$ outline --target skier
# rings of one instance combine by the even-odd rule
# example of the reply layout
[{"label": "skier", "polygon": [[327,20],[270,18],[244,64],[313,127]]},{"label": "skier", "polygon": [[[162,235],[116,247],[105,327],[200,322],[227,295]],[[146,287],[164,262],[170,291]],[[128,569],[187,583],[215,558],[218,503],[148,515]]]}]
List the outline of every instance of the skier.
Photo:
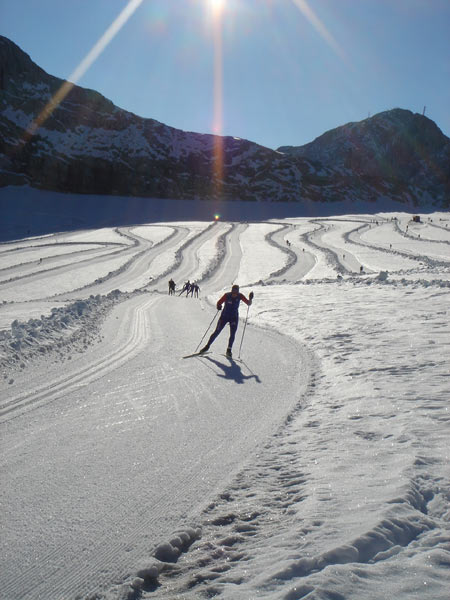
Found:
[{"label": "skier", "polygon": [[[226,355],[231,358],[232,356],[232,348],[238,324],[239,316],[238,312],[239,304],[241,300],[249,306],[251,305],[254,294],[250,292],[248,300],[242,293],[239,292],[239,286],[235,284],[232,287],[231,292],[226,293],[217,301],[217,310],[222,310],[215,330],[211,335],[206,345],[200,351],[201,354],[209,350],[210,346],[228,322],[230,326],[230,333]],[[223,311],[222,309],[222,305],[224,305]]]},{"label": "skier", "polygon": [[168,283],[169,289],[169,295],[174,295],[175,293],[175,288],[176,286],[174,281],[172,280],[174,279],[170,279]]},{"label": "skier", "polygon": [[191,285],[190,280],[187,280],[184,284],[182,289],[179,295],[184,294],[182,293],[186,292],[186,297],[188,296],[190,289]]}]

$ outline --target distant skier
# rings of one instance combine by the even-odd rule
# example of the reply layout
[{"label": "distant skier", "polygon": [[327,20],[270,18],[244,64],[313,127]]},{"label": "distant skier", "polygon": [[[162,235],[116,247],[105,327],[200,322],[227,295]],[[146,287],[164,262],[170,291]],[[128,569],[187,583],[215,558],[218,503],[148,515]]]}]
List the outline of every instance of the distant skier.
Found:
[{"label": "distant skier", "polygon": [[[226,293],[217,301],[217,309],[222,311],[215,330],[210,337],[207,344],[200,350],[200,354],[208,351],[211,345],[228,322],[230,326],[230,333],[226,355],[232,358],[232,348],[234,341],[239,319],[239,304],[241,300],[249,306],[252,304],[252,300],[254,296],[253,292],[250,292],[248,300],[242,293],[239,292],[239,286],[235,284],[232,287],[231,292]],[[223,310],[222,310],[222,305],[224,305]]]},{"label": "distant skier", "polygon": [[187,280],[184,284],[182,289],[179,295],[184,294],[182,293],[186,292],[186,297],[188,296],[190,289],[191,285],[190,280]]},{"label": "distant skier", "polygon": [[195,282],[192,287],[193,287],[194,296],[197,298],[199,297],[199,289],[200,291],[199,285]]},{"label": "distant skier", "polygon": [[175,288],[176,286],[174,281],[172,280],[174,279],[170,279],[168,283],[169,291],[169,295],[174,295],[175,293]]}]

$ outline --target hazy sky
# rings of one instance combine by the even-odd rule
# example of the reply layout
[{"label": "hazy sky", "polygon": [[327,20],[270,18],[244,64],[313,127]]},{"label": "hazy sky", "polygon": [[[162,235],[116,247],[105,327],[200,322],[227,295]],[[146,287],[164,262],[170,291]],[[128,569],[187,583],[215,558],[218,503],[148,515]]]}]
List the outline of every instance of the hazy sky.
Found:
[{"label": "hazy sky", "polygon": [[45,71],[58,77],[75,79],[79,85],[97,90],[122,108],[184,130],[206,133],[214,132],[246,138],[272,148],[284,145],[303,145],[332,128],[393,108],[399,107],[422,113],[434,120],[446,135],[450,135],[450,0],[0,0],[0,33],[14,41]]}]

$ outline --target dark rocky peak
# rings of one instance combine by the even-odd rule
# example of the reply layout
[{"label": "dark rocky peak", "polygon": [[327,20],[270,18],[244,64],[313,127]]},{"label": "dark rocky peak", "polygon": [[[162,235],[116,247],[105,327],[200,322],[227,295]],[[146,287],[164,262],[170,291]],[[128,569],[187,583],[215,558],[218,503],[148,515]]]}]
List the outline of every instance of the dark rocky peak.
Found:
[{"label": "dark rocky peak", "polygon": [[295,160],[311,160],[317,167],[337,176],[357,178],[371,184],[375,181],[388,183],[388,195],[395,197],[409,194],[411,198],[428,198],[431,202],[436,198],[441,198],[448,203],[450,183],[450,139],[444,135],[434,122],[423,115],[402,109],[396,108],[355,123],[350,123],[327,132],[312,142],[300,147],[283,147],[278,149]]},{"label": "dark rocky peak", "polygon": [[[158,152],[161,152],[161,144],[166,145],[163,154],[170,153],[172,146],[176,154],[188,154],[204,151],[212,154],[215,144],[215,136],[179,130],[149,118],[143,118],[116,106],[112,102],[96,91],[69,83],[68,90],[62,101],[49,111],[49,115],[45,120],[45,129],[62,132],[75,131],[78,127],[92,128],[92,136],[96,130],[122,132],[131,127],[135,129],[136,135],[142,135],[150,144],[152,140],[158,145]],[[3,84],[0,90],[0,107],[10,107],[28,115],[30,124],[37,117],[62,86],[68,82],[47,73],[33,62],[29,56],[14,43],[5,37],[0,36],[0,72]],[[243,139],[231,137],[222,137],[222,148],[226,156],[253,150],[268,154],[272,157],[278,153]],[[37,135],[44,135],[43,130],[38,130]]]},{"label": "dark rocky peak", "polygon": [[[22,110],[28,114],[36,116],[61,87],[64,83],[63,79],[50,75],[32,61],[30,57],[15,44],[6,37],[0,36],[0,91],[4,91],[3,101]],[[81,120],[85,122],[90,120],[95,114],[111,115],[117,110],[113,103],[95,91],[72,85],[60,106],[56,108],[56,114],[50,118],[49,125],[57,128],[66,125],[68,121],[68,117],[75,107],[84,106],[80,112]]]},{"label": "dark rocky peak", "polygon": [[450,139],[446,137],[433,121],[424,116],[404,109],[398,108],[383,112],[359,122],[352,122],[324,133],[312,142],[300,147],[288,146],[277,149],[289,155],[311,159],[330,167],[355,167],[354,161],[355,155],[359,155],[358,164],[364,156],[367,161],[382,156],[386,159],[416,156],[419,159],[446,151],[450,143]]},{"label": "dark rocky peak", "polygon": [[30,84],[35,83],[40,83],[47,75],[44,70],[34,63],[29,56],[14,43],[4,36],[0,36],[0,90],[6,90],[12,84],[18,80],[26,81]]}]

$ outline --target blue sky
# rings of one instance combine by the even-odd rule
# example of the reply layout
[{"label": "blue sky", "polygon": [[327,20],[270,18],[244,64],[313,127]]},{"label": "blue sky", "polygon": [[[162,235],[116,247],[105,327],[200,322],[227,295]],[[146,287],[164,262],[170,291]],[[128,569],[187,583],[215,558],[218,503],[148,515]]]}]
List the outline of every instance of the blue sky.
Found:
[{"label": "blue sky", "polygon": [[216,132],[248,139],[269,147],[305,144],[330,129],[392,108],[399,107],[426,114],[450,137],[450,0],[221,0],[133,0],[133,12],[127,0],[0,0],[0,34],[12,39],[40,66],[52,75],[68,79],[127,5],[132,13],[90,66],[78,79],[78,85],[97,90],[121,108],[184,130],[206,133]]}]

